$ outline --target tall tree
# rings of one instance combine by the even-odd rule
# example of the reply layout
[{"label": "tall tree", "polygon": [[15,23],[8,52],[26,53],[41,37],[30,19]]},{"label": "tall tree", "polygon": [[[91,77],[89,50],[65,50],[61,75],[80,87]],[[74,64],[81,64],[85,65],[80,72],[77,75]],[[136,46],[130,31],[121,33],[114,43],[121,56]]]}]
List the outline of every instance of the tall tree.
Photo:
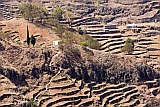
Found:
[{"label": "tall tree", "polygon": [[33,46],[33,48],[36,42],[36,39],[32,34],[31,39],[31,43]]},{"label": "tall tree", "polygon": [[28,26],[27,24],[27,43],[29,48],[30,42],[29,31]]}]

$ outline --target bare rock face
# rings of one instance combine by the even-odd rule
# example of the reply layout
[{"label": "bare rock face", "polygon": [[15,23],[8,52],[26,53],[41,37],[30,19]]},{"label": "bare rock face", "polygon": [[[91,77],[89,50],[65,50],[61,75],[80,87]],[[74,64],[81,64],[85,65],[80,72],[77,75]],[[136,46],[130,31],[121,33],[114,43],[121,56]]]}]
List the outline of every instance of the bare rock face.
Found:
[{"label": "bare rock face", "polygon": [[[140,64],[136,63],[136,59],[132,59],[124,57],[117,56],[108,54],[109,53],[104,53],[96,51],[92,51],[88,49],[88,50],[84,48],[80,50],[81,55],[77,55],[80,56],[76,58],[77,62],[73,59],[70,58],[72,57],[63,56],[62,61],[58,62],[62,68],[64,68],[68,70],[67,72],[72,78],[81,79],[82,79],[89,82],[90,81],[102,82],[105,81],[109,83],[116,83],[127,82],[134,83],[142,81],[151,80],[154,78],[159,78],[159,77],[154,70],[145,64],[143,63]],[[91,53],[85,54],[82,53],[87,53],[86,50],[90,52]],[[72,63],[72,62],[76,62],[76,63]],[[86,57],[87,55],[87,59]]]},{"label": "bare rock face", "polygon": [[117,15],[116,16],[120,15],[124,17],[129,16],[138,16],[142,15],[147,12],[151,11],[152,7],[151,9],[151,4],[143,3],[145,4],[136,4],[137,3],[130,5],[131,4],[125,5],[121,5],[117,6],[114,4],[107,4],[107,5],[103,7],[99,7],[98,12],[98,14],[103,15],[115,15],[113,16]]}]

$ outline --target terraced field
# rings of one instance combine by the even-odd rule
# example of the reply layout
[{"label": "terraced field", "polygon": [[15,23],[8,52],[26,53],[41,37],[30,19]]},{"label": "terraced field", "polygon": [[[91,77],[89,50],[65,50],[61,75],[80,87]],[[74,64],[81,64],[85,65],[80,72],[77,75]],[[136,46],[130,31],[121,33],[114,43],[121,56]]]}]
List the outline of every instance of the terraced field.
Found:
[{"label": "terraced field", "polygon": [[[63,106],[68,107],[72,106],[79,107],[91,107],[100,106],[104,107],[109,106],[109,107],[116,106],[122,107],[137,106],[143,107],[147,104],[141,104],[143,103],[139,100],[139,96],[141,95],[139,86],[133,85],[129,85],[125,83],[117,84],[112,84],[102,83],[98,84],[93,82],[91,83],[85,83],[85,84],[81,81],[76,81],[72,79],[70,79],[66,76],[60,74],[53,78],[52,77],[50,84],[49,83],[47,90],[46,87],[38,87],[34,90],[28,93],[26,96],[29,99],[34,99],[34,100],[39,107],[61,107]],[[156,88],[150,88],[150,89],[152,93],[157,90],[156,86],[153,86]],[[149,82],[145,84],[150,84],[150,83],[154,84],[157,82],[153,81]]]},{"label": "terraced field", "polygon": [[[86,30],[87,34],[98,40],[101,45],[100,51],[108,52],[114,54],[125,55],[123,54],[126,54],[121,52],[121,48],[124,46],[125,42],[128,38],[131,38],[134,42],[134,50],[132,54],[127,56],[134,56],[138,58],[149,58],[153,60],[156,59],[160,58],[160,41],[159,43],[160,37],[160,31],[156,30],[157,29],[151,30],[151,29],[155,27],[155,28],[159,26],[159,22],[158,24],[152,23],[153,24],[147,23],[140,23],[136,25],[138,26],[142,26],[144,27],[139,29],[141,29],[141,32],[139,33],[134,32],[132,29],[127,29],[126,26],[123,26],[122,29],[118,25],[117,28],[113,28],[110,26],[108,26],[112,28],[105,28],[104,26],[109,25],[98,24],[94,24],[96,22],[98,23],[98,21],[94,20],[95,21],[90,20],[88,20],[87,16],[86,18],[80,19],[75,20],[72,26],[76,25],[80,27],[85,30]],[[119,30],[126,30],[126,32],[125,33],[121,33],[117,31]],[[88,22],[92,23],[92,24],[88,26]],[[114,31],[116,32],[112,32],[112,30]],[[93,23],[91,22],[95,22]],[[75,28],[76,30],[76,27]]]},{"label": "terraced field", "polygon": [[[121,14],[119,13],[120,14],[111,15],[116,7],[119,9],[120,7],[122,8],[127,7],[132,5],[125,5],[123,3],[117,2],[116,4],[111,1],[108,1],[108,3],[101,3],[99,8],[104,7],[101,9],[97,10],[93,12],[78,18],[78,19],[73,20],[72,25],[73,28],[77,29],[77,27],[84,29],[87,33],[88,34],[99,41],[101,45],[101,50],[105,52],[109,52],[113,54],[125,55],[121,51],[121,49],[124,45],[127,38],[130,38],[134,40],[135,47],[132,55],[127,55],[130,56],[134,56],[138,58],[149,58],[153,60],[156,59],[156,60],[160,58],[160,41],[159,43],[160,37],[160,32],[156,28],[160,26],[159,21],[158,23],[159,17],[159,9],[160,9],[159,5],[160,1],[148,1],[145,5],[145,3],[133,4],[135,8],[135,11],[134,9],[130,12],[136,11],[133,16],[128,15],[124,15],[125,13],[121,12]],[[126,28],[125,24],[126,25],[128,20],[132,21],[130,22],[132,23],[136,23],[141,31],[139,33],[135,33],[133,30],[127,31],[124,33],[120,33],[118,30],[122,31],[127,29]],[[139,6],[142,5],[151,6],[151,8],[143,13],[144,14],[141,14],[142,12],[138,14],[138,12],[142,10],[137,11],[135,6]],[[116,24],[118,28],[112,28],[111,25],[108,29],[103,26],[110,24],[108,25],[115,24]],[[110,19],[109,16],[113,16],[114,17],[113,21],[105,23],[104,21]],[[108,7],[113,8],[113,10],[107,9],[109,10],[103,11]],[[119,29],[119,26],[123,26],[123,29]],[[99,11],[99,13],[98,14],[95,12]],[[105,14],[100,14],[100,13],[104,13]],[[103,7],[103,5],[107,5],[105,6]],[[115,11],[116,12],[119,10]],[[108,12],[111,11],[110,13]]]},{"label": "terraced field", "polygon": [[26,100],[25,99],[22,95],[21,97],[20,94],[17,89],[17,88],[9,79],[4,76],[0,74],[0,88],[1,86],[0,91],[0,106],[4,107],[8,107],[12,106],[16,104],[25,103]]},{"label": "terraced field", "polygon": [[100,44],[101,42],[101,50],[105,52],[109,52],[113,54],[120,54],[118,55],[125,54],[121,52],[121,49],[124,45],[127,38],[131,38],[134,42],[135,47],[133,52],[132,55],[132,56],[136,56],[138,58],[144,58],[148,57],[152,59],[158,59],[160,56],[160,44],[159,39],[160,41],[160,35],[159,37],[160,32],[155,30],[158,34],[148,36],[146,35],[141,36],[143,32],[138,34],[134,33],[136,34],[130,35],[129,33],[123,34],[118,33],[110,34],[91,34],[91,36],[99,41]]}]

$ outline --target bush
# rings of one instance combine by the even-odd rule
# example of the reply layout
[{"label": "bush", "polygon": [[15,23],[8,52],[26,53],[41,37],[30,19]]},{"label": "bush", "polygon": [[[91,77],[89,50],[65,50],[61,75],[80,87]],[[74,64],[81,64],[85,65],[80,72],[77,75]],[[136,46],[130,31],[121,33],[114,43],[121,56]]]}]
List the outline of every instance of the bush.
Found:
[{"label": "bush", "polygon": [[[87,46],[90,48],[95,49],[99,49],[100,47],[100,46],[99,42],[91,37],[92,36],[86,35],[82,35],[81,38],[82,44],[85,40],[86,44],[84,45]],[[83,43],[82,45],[80,41],[80,45],[84,46]]]},{"label": "bush", "polygon": [[71,7],[66,7],[67,12],[68,11],[71,11]]},{"label": "bush", "polygon": [[121,48],[122,53],[123,52],[128,52],[126,53],[131,54],[133,52],[134,48],[134,43],[132,39],[128,38],[125,43],[124,47]]},{"label": "bush", "polygon": [[125,30],[122,30],[121,33],[125,33]]},{"label": "bush", "polygon": [[80,45],[83,46],[87,46],[87,42],[80,42]]},{"label": "bush", "polygon": [[61,8],[55,8],[52,13],[52,14],[56,20],[57,19],[58,21],[62,20],[64,12]]}]

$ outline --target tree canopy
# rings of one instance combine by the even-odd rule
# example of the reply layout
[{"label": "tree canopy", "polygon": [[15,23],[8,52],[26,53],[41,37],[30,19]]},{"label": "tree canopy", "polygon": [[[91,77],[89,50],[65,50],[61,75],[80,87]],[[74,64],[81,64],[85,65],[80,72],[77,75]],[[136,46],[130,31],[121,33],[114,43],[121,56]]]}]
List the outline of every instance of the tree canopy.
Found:
[{"label": "tree canopy", "polygon": [[64,12],[61,8],[55,8],[52,13],[53,17],[59,21],[62,20]]},{"label": "tree canopy", "polygon": [[46,16],[47,15],[47,11],[46,8],[43,7],[39,4],[34,3],[30,3],[26,2],[28,3],[22,3],[19,7],[20,12],[23,16],[25,19],[30,20],[33,22],[35,18],[36,20],[37,18],[41,20],[42,22],[42,18]]}]

